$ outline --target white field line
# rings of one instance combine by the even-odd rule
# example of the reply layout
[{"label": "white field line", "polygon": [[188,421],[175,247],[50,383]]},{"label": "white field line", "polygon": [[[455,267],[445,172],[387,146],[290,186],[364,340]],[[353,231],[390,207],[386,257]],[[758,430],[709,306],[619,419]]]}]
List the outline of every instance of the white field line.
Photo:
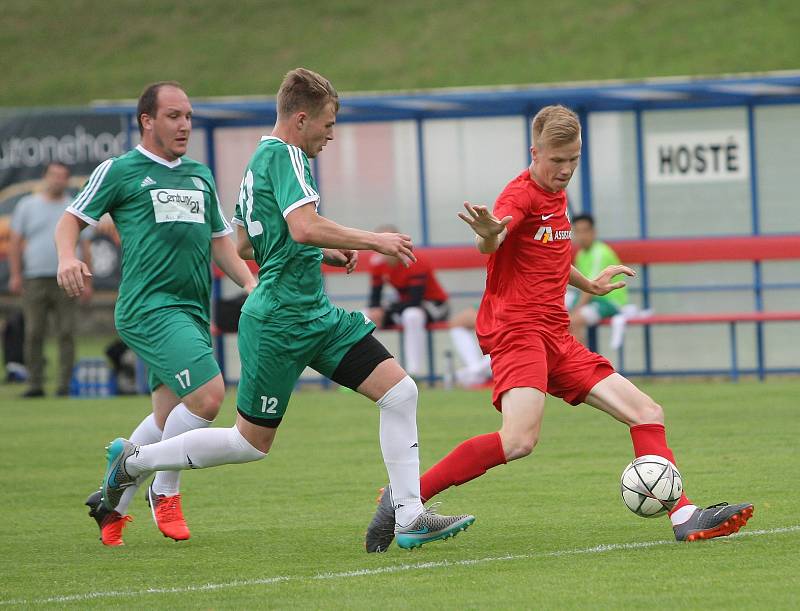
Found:
[{"label": "white field line", "polygon": [[[448,560],[397,565],[375,568],[368,568],[352,571],[319,573],[312,575],[279,576],[267,578],[171,587],[150,588],[137,590],[104,591],[54,596],[40,599],[24,599],[0,600],[0,606],[17,605],[53,604],[115,598],[132,598],[146,595],[159,594],[199,592],[273,584],[291,581],[302,582],[342,579],[391,573],[448,567],[469,566],[508,561],[538,559],[574,555],[602,553],[623,550],[640,549],[668,545],[676,545],[674,539],[657,541],[598,545],[593,547],[524,554],[509,555],[452,561]],[[734,538],[793,533],[800,531],[800,525],[762,530],[751,530],[732,535],[727,539]]]}]

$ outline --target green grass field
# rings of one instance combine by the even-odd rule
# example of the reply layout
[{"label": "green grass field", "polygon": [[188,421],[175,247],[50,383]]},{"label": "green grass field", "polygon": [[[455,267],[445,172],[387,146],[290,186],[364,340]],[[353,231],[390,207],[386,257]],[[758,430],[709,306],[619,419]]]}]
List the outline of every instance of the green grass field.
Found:
[{"label": "green grass field", "polygon": [[192,97],[227,95],[274,95],[286,71],[302,64],[326,74],[340,91],[374,90],[553,82],[797,69],[800,47],[797,29],[800,7],[795,0],[696,0],[692,2],[657,2],[650,0],[562,0],[557,3],[534,0],[507,0],[499,4],[482,0],[408,0],[398,3],[357,0],[279,2],[275,0],[240,0],[232,4],[215,0],[196,0],[191,3],[168,3],[161,0],[4,0],[0,32],[4,87],[0,87],[0,106],[85,104],[94,99],[136,98],[147,81],[180,79]]},{"label": "green grass field", "polygon": [[[0,607],[251,608],[503,608],[795,608],[800,604],[798,492],[792,486],[800,463],[796,381],[658,383],[645,388],[667,408],[669,435],[691,498],[702,504],[750,500],[756,504],[755,516],[739,536],[691,544],[676,544],[666,519],[646,520],[631,515],[619,498],[617,478],[632,454],[627,430],[609,418],[586,407],[573,408],[554,399],[548,405],[542,440],[532,457],[494,470],[474,482],[439,495],[443,512],[473,512],[478,518],[473,528],[453,539],[407,553],[395,546],[384,555],[364,554],[362,536],[373,510],[376,490],[385,480],[377,439],[377,409],[353,393],[306,391],[297,393],[271,454],[263,462],[187,473],[184,478],[185,510],[193,535],[190,541],[178,544],[161,537],[141,497],[130,507],[135,521],[125,530],[125,548],[104,548],[82,502],[101,477],[104,444],[118,434],[128,434],[148,410],[147,399],[16,401],[17,388],[0,388],[3,427],[0,467],[3,501],[0,507]],[[423,467],[430,465],[463,438],[493,429],[500,420],[489,404],[488,392],[422,391],[419,418]],[[218,421],[230,425],[234,400],[231,394]]]}]

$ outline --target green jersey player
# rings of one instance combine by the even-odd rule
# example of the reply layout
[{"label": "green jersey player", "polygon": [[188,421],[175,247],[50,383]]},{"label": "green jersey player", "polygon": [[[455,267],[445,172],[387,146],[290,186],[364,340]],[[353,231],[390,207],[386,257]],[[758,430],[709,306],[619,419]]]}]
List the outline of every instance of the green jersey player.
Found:
[{"label": "green jersey player", "polygon": [[[587,344],[587,328],[595,326],[603,319],[612,317],[620,312],[621,308],[628,303],[628,287],[623,287],[603,296],[594,296],[576,289],[573,293],[573,302],[567,304],[570,311],[570,331],[583,345]],[[579,249],[575,256],[574,265],[587,279],[596,277],[607,267],[620,264],[619,257],[609,245],[596,239],[596,230],[593,216],[589,214],[576,215],[572,222],[574,241]],[[611,279],[616,282],[624,277],[620,275]]]},{"label": "green jersey player", "polygon": [[[109,212],[120,235],[123,253],[122,278],[115,310],[115,324],[120,337],[148,365],[153,411],[131,435],[141,443],[151,443],[197,428],[208,427],[218,412],[224,396],[224,383],[213,354],[209,326],[211,260],[249,293],[256,282],[229,236],[232,231],[220,207],[213,178],[208,167],[184,156],[191,129],[192,107],[180,84],[162,81],[146,88],[139,101],[137,112],[142,144],[120,157],[107,160],[98,166],[60,221],[55,233],[59,257],[58,282],[71,297],[84,291],[88,268],[75,257],[75,243],[80,228],[96,224],[102,215]],[[164,535],[177,540],[190,538],[181,510],[178,472],[158,472],[147,493],[155,521]],[[103,510],[97,493],[86,500],[101,529],[101,540],[108,545],[122,545],[121,530],[130,518],[124,514],[137,486],[132,486],[115,506]]]},{"label": "green jersey player", "polygon": [[239,349],[242,371],[237,402],[238,414],[234,428],[196,430],[147,446],[119,438],[109,446],[107,473],[103,483],[104,503],[113,508],[127,486],[154,470],[200,468],[262,459],[270,449],[296,382],[306,365],[378,403],[380,410],[380,443],[391,486],[399,545],[410,548],[455,535],[475,521],[473,515],[442,516],[422,506],[419,491],[419,462],[416,421],[417,385],[373,336],[374,325],[360,313],[349,312],[333,305],[323,291],[320,265],[323,261],[353,270],[357,261],[357,249],[369,249],[398,258],[405,266],[414,261],[410,237],[396,233],[374,233],[341,226],[317,214],[319,195],[307,160],[318,155],[333,136],[339,96],[325,77],[300,67],[287,74],[278,93],[278,120],[271,135],[262,139],[245,170],[234,222],[238,225],[239,255],[255,258],[259,268],[259,284],[245,302],[239,324]]}]

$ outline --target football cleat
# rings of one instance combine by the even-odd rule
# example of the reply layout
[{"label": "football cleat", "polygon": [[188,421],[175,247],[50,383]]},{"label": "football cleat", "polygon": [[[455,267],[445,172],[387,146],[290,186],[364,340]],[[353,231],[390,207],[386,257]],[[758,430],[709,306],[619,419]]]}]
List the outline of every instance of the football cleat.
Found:
[{"label": "football cleat", "polygon": [[172,496],[163,495],[159,495],[153,492],[152,485],[148,488],[147,502],[150,507],[154,522],[165,537],[171,538],[176,541],[187,540],[190,538],[190,532],[183,516],[181,505],[181,495],[177,494]]},{"label": "football cleat", "polygon": [[102,495],[101,491],[97,491],[89,496],[84,504],[90,508],[89,516],[95,519],[100,530],[100,539],[103,544],[107,546],[119,546],[124,545],[122,538],[122,531],[128,522],[132,521],[131,516],[127,515],[123,516],[116,511],[110,511],[103,506],[102,501]]},{"label": "football cleat", "polygon": [[380,489],[376,511],[367,529],[365,539],[365,548],[368,553],[378,553],[387,551],[395,536],[395,509],[393,505],[390,484],[385,487]]},{"label": "football cleat", "polygon": [[475,517],[471,515],[447,516],[438,515],[435,510],[438,503],[434,503],[431,507],[425,509],[415,521],[404,527],[398,525],[394,528],[398,546],[404,549],[412,549],[433,541],[456,536],[460,531],[464,531],[475,521]]},{"label": "football cleat", "polygon": [[719,503],[703,509],[697,508],[687,521],[673,527],[677,541],[693,541],[731,535],[743,527],[752,516],[754,511],[754,506],[749,503],[730,505],[726,503]]},{"label": "football cleat", "polygon": [[99,490],[89,495],[84,504],[89,507],[89,516],[94,518],[99,528],[102,530],[102,521],[110,512],[102,503],[102,491]]},{"label": "football cleat", "polygon": [[107,465],[101,488],[102,496],[102,503],[107,510],[111,511],[118,505],[125,488],[136,484],[136,478],[130,475],[125,469],[125,460],[138,451],[138,446],[123,438],[116,438],[106,449]]}]

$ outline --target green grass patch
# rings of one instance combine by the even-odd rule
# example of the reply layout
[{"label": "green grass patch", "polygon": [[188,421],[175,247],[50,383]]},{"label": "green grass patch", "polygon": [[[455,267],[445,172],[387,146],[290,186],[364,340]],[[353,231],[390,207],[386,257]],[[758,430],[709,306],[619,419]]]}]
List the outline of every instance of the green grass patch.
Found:
[{"label": "green grass patch", "polygon": [[501,3],[478,0],[409,0],[399,3],[340,0],[336,2],[240,0],[234,3],[200,0],[189,3],[166,3],[160,0],[72,0],[64,2],[5,0],[0,28],[0,52],[4,58],[4,82],[10,86],[0,88],[0,106],[84,104],[94,99],[135,98],[147,81],[180,79],[192,96],[241,95],[274,95],[285,71],[303,64],[326,74],[341,91],[374,90],[531,83],[797,69],[800,47],[797,29],[800,6],[793,0],[699,0],[695,2],[656,2],[649,0],[564,0],[557,2],[510,0]]},{"label": "green grass patch", "polygon": [[[45,399],[19,402],[7,387],[0,390],[4,440],[0,452],[3,498],[0,508],[0,604],[27,607],[48,599],[58,607],[289,608],[625,608],[655,605],[666,608],[790,608],[800,603],[797,506],[800,496],[790,483],[798,466],[797,439],[800,434],[795,381],[772,381],[762,384],[754,382],[659,383],[645,387],[667,410],[669,436],[690,497],[700,504],[749,500],[757,505],[754,518],[743,532],[751,535],[691,544],[675,544],[667,519],[644,520],[629,513],[619,497],[619,475],[632,454],[628,430],[608,417],[585,406],[574,408],[554,399],[548,402],[541,443],[531,457],[493,470],[476,481],[440,494],[443,512],[473,512],[478,518],[473,528],[454,539],[407,553],[395,546],[385,555],[366,555],[362,537],[373,510],[376,490],[386,479],[377,439],[378,409],[353,393],[303,391],[296,394],[270,455],[262,462],[184,473],[185,511],[193,536],[189,542],[174,543],[157,532],[141,495],[130,507],[135,520],[125,531],[125,548],[104,548],[82,502],[102,477],[104,443],[116,436],[128,434],[150,409],[146,396],[108,400]],[[422,391],[419,414],[423,467],[427,467],[466,437],[495,429],[500,423],[486,392]],[[234,397],[229,396],[218,424],[232,424]]]}]

